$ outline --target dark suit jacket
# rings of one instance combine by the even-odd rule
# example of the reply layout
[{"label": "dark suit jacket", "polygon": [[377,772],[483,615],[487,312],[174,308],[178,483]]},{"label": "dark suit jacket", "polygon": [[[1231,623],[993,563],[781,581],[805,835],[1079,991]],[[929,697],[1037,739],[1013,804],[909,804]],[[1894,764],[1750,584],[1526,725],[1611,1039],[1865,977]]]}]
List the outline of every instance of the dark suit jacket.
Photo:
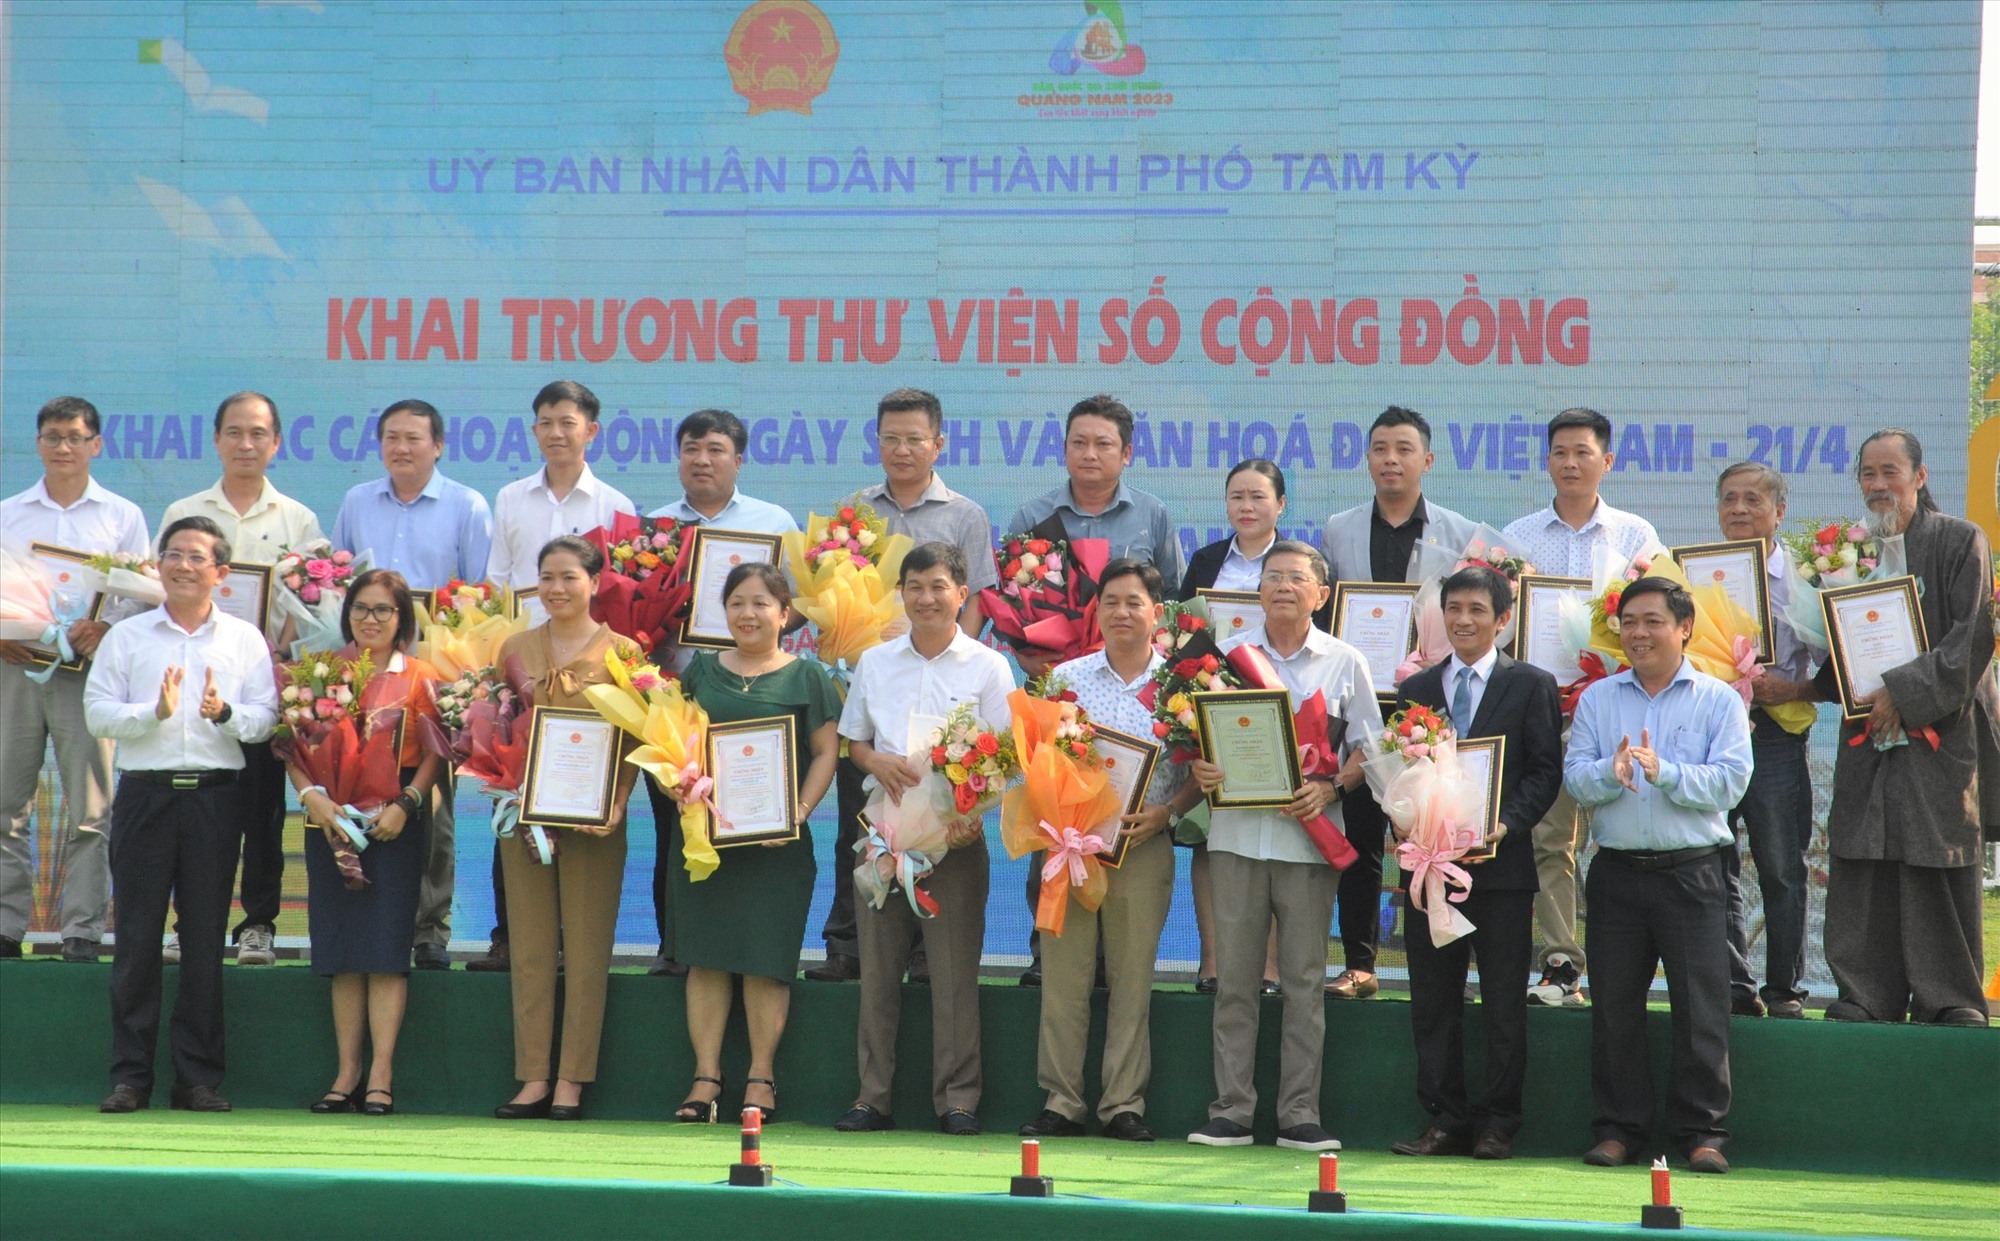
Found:
[{"label": "dark suit jacket", "polygon": [[[1232,536],[1204,546],[1194,553],[1174,597],[1181,601],[1192,600],[1199,589],[1212,588],[1234,540]],[[1331,623],[1331,598],[1329,603],[1314,615],[1314,624],[1322,630],[1329,630]]]},{"label": "dark suit jacket", "polygon": [[[1503,736],[1506,740],[1502,769],[1500,820],[1509,828],[1493,859],[1470,867],[1475,889],[1535,891],[1538,887],[1531,831],[1555,802],[1562,783],[1562,722],[1557,683],[1549,673],[1500,653],[1470,728],[1452,721],[1459,734],[1469,738]],[[1395,711],[1417,703],[1444,713],[1450,709],[1444,678],[1449,660],[1408,677],[1399,688]]]}]

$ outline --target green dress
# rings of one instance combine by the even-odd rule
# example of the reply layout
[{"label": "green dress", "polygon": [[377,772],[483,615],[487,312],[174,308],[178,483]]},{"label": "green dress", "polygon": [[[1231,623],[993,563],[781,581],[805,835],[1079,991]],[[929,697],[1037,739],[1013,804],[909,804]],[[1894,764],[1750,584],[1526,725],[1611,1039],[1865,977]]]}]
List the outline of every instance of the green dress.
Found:
[{"label": "green dress", "polygon": [[[692,883],[685,867],[684,839],[676,819],[668,839],[673,957],[683,965],[789,980],[795,976],[814,889],[816,865],[809,828],[802,828],[799,840],[780,846],[746,845],[720,850],[721,866],[705,880]],[[810,734],[840,714],[839,694],[824,667],[804,658],[754,679],[745,691],[742,678],[721,665],[715,653],[703,652],[682,674],[682,685],[716,724],[789,714],[795,722],[796,769],[802,782],[811,763]]]}]

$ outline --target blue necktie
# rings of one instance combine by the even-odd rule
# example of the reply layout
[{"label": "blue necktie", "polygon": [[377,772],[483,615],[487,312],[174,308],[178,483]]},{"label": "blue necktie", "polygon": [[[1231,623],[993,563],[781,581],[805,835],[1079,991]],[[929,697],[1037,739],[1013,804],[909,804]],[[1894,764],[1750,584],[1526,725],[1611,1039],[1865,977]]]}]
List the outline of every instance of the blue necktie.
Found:
[{"label": "blue necktie", "polygon": [[1468,735],[1472,720],[1470,686],[1474,671],[1471,667],[1460,667],[1450,711],[1452,722],[1461,737]]}]

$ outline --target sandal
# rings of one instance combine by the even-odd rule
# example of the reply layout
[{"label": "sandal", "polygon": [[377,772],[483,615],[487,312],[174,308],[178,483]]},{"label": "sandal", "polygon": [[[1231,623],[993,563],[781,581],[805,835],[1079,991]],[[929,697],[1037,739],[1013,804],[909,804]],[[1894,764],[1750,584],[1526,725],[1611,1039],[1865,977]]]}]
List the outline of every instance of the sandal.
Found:
[{"label": "sandal", "polygon": [[[369,1097],[360,1109],[363,1114],[371,1116],[391,1116],[395,1111],[393,1095],[391,1091],[381,1088],[370,1088],[364,1094]],[[372,1097],[380,1095],[389,1101],[385,1102],[375,1102]]]},{"label": "sandal", "polygon": [[704,1075],[696,1075],[693,1080],[697,1083],[708,1083],[717,1086],[717,1097],[704,1100],[689,1098],[674,1112],[675,1119],[681,1123],[714,1124],[719,1118],[719,1098],[725,1085],[721,1078]]},{"label": "sandal", "polygon": [[310,1113],[321,1115],[356,1112],[355,1093],[351,1091],[346,1093],[329,1090],[323,1098],[312,1103],[309,1108]]},{"label": "sandal", "polygon": [[760,1123],[765,1124],[775,1123],[777,1112],[775,1096],[775,1082],[767,1077],[746,1077],[746,1085],[751,1084],[763,1085],[769,1087],[772,1093],[772,1103],[768,1108],[761,1105],[750,1104],[746,1099],[744,1107],[758,1107],[760,1114]]}]

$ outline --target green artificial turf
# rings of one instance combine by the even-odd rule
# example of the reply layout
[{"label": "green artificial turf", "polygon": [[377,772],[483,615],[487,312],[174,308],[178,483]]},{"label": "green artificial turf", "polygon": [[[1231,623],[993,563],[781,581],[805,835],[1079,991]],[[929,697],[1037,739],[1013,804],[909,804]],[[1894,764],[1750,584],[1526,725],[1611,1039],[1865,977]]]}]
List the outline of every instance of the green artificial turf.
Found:
[{"label": "green artificial turf", "polygon": [[[740,1154],[734,1128],[599,1121],[560,1126],[453,1117],[315,1117],[302,1112],[243,1111],[224,1117],[157,1111],[116,1118],[69,1106],[0,1106],[0,1164],[340,1168],[475,1175],[716,1182]],[[1740,1167],[1725,1177],[1697,1177],[1677,1168],[1674,1191],[1691,1227],[1924,1238],[2000,1238],[2000,1185],[1963,1181],[1878,1178]],[[1520,1159],[1498,1164],[1461,1159],[1410,1159],[1370,1150],[1342,1155],[1340,1181],[1356,1210],[1634,1223],[1650,1189],[1646,1169],[1597,1170],[1568,1159]],[[1174,1141],[1135,1147],[1090,1138],[1044,1142],[1043,1168],[1063,1194],[1159,1202],[1301,1206],[1316,1177],[1314,1156],[1267,1147],[1214,1151]],[[854,1136],[789,1121],[766,1129],[763,1153],[782,1179],[810,1187],[1001,1193],[1018,1167],[1018,1139],[1005,1135],[951,1140],[926,1131]]]}]

